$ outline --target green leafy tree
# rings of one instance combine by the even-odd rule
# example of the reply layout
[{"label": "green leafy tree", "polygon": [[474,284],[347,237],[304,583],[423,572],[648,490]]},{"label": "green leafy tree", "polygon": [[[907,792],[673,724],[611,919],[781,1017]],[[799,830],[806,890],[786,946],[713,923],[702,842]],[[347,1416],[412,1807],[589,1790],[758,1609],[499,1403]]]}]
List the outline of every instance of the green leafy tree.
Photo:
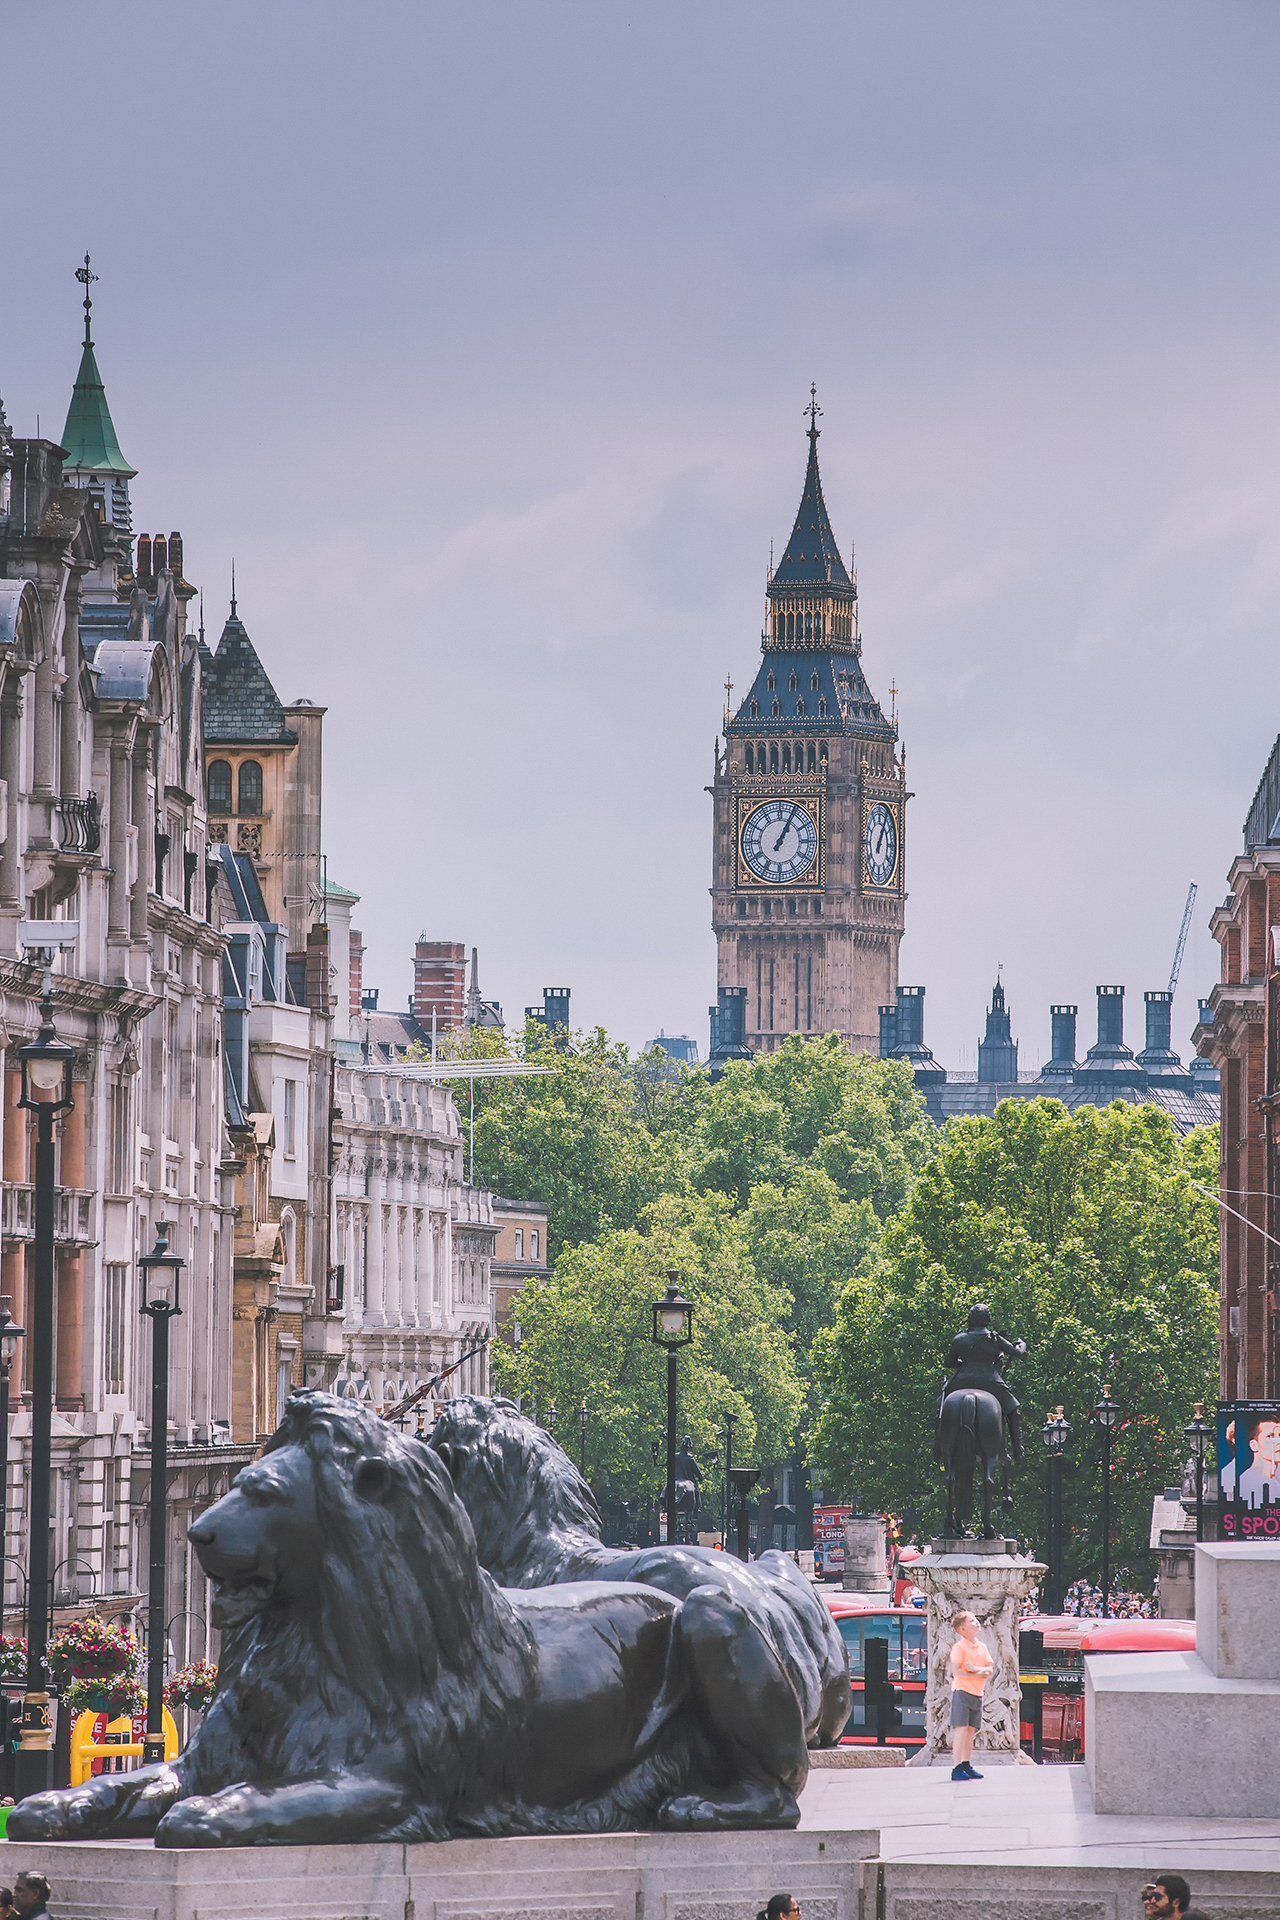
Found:
[{"label": "green leafy tree", "polygon": [[[741,1221],[724,1195],[666,1195],[644,1209],[638,1227],[608,1231],[597,1241],[564,1251],[550,1279],[520,1295],[521,1344],[517,1350],[496,1345],[493,1360],[497,1388],[521,1395],[524,1406],[545,1424],[551,1402],[557,1407],[557,1436],[577,1458],[576,1410],[587,1401],[587,1473],[597,1497],[609,1502],[652,1500],[660,1491],[666,1464],[655,1467],[651,1444],[666,1434],[666,1369],[664,1357],[651,1341],[652,1305],[663,1293],[672,1267],[695,1309],[694,1340],[679,1356],[679,1434],[690,1434],[703,1467],[721,1446],[717,1436],[726,1411],[738,1415],[734,1450],[739,1458],[773,1458],[785,1454],[803,1402],[786,1323],[792,1302],[786,1289],[762,1279],[751,1261]],[[705,1497],[715,1512],[718,1488],[712,1475]]]},{"label": "green leafy tree", "polygon": [[1043,1532],[1043,1471],[1037,1429],[1060,1403],[1076,1429],[1064,1491],[1069,1540],[1068,1577],[1097,1576],[1101,1556],[1100,1503],[1101,1441],[1087,1416],[1105,1379],[1129,1416],[1113,1444],[1113,1562],[1143,1580],[1152,1570],[1147,1552],[1152,1487],[1178,1479],[1186,1447],[1181,1432],[1195,1400],[1212,1397],[1216,1370],[1217,1226],[1215,1203],[1197,1188],[1216,1183],[1217,1130],[1201,1130],[1180,1141],[1165,1113],[1152,1106],[1117,1103],[1104,1110],[1041,1100],[1003,1103],[992,1118],[966,1120],[947,1129],[935,1159],[920,1172],[905,1208],[886,1228],[875,1257],[842,1291],[833,1325],[816,1339],[816,1361],[825,1399],[811,1447],[830,1485],[873,1507],[922,1509],[931,1525],[941,1521],[944,1491],[931,1451],[946,1348],[977,1300],[989,1302],[997,1325],[1026,1339],[1030,1352],[1008,1370],[1028,1431],[1028,1461],[1014,1476],[1013,1524],[1035,1543]]}]

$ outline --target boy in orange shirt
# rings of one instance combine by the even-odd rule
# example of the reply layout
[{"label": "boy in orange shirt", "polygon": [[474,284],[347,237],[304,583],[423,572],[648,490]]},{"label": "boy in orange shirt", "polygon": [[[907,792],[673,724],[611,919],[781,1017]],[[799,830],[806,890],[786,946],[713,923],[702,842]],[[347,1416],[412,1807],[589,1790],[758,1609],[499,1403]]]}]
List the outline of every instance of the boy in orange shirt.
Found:
[{"label": "boy in orange shirt", "polygon": [[994,1665],[993,1656],[979,1638],[979,1623],[973,1612],[963,1611],[953,1616],[958,1635],[949,1656],[953,1674],[950,1725],[952,1731],[953,1781],[975,1780],[984,1777],[972,1767],[971,1758],[975,1734],[981,1723],[983,1690]]}]

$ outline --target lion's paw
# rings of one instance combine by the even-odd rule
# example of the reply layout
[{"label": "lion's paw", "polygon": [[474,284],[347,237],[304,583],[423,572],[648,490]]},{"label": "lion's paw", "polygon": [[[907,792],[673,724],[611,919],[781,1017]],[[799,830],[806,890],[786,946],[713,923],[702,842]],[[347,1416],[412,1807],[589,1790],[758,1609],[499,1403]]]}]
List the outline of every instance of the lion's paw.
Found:
[{"label": "lion's paw", "polygon": [[794,1798],[782,1788],[776,1794],[736,1795],[721,1802],[693,1794],[674,1797],[660,1809],[659,1824],[665,1829],[676,1831],[710,1831],[730,1829],[788,1828],[798,1825],[800,1808]]},{"label": "lion's paw", "polygon": [[156,1828],[155,1844],[160,1847],[211,1847],[225,1844],[230,1837],[222,1811],[213,1797],[194,1796],[179,1802],[167,1812]]},{"label": "lion's paw", "polygon": [[104,1795],[90,1788],[52,1790],[27,1797],[14,1808],[9,1817],[7,1831],[17,1841],[71,1840],[95,1837],[109,1824],[114,1805],[103,1805]]}]

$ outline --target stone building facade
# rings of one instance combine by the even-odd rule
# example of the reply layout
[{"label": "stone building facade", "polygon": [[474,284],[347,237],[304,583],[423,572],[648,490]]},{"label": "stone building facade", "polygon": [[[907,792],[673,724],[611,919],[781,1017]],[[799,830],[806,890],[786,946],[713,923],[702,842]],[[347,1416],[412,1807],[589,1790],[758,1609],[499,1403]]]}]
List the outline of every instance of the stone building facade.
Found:
[{"label": "stone building facade", "polygon": [[863,676],[856,585],[833,536],[818,470],[816,405],[810,409],[809,458],[800,507],[782,558],[769,576],[761,662],[744,701],[726,722],[714,769],[713,927],[717,941],[719,985],[745,992],[745,1044],[753,1051],[772,1051],[791,1031],[811,1036],[838,1031],[854,1051],[877,1051],[879,1006],[895,995],[905,908],[906,771],[894,717],[886,717]]},{"label": "stone building facade", "polygon": [[1244,825],[1243,850],[1230,865],[1227,896],[1209,922],[1221,952],[1221,978],[1202,1007],[1195,1039],[1220,1070],[1222,1118],[1220,1177],[1220,1392],[1228,1399],[1280,1399],[1280,1197],[1277,1178],[1277,1144],[1280,1139],[1280,742],[1277,738]]},{"label": "stone building facade", "polygon": [[[53,999],[58,1032],[76,1047],[75,1106],[58,1128],[54,1494],[50,1544],[56,1619],[93,1603],[128,1612],[145,1586],[151,1335],[138,1310],[138,1262],[163,1218],[184,1261],[181,1314],[171,1329],[170,1619],[177,1657],[203,1652],[210,1642],[203,1576],[193,1569],[184,1532],[193,1511],[224,1490],[247,1452],[231,1445],[231,1293],[221,1049],[223,936],[208,915],[200,658],[185,618],[192,590],[183,578],[180,535],[141,540],[134,570],[129,480],[108,411],[86,313],[85,347],[62,442],[0,434],[0,1041],[5,1051],[1,1289],[29,1328],[33,1216],[28,1116],[18,1108],[18,1047],[35,1032],[38,977],[18,942],[23,918],[76,922],[77,942],[56,964]],[[4,1599],[10,1626],[21,1616],[28,1531],[26,1464],[30,1417],[16,1395],[6,1507]]]},{"label": "stone building facade", "polygon": [[430,1069],[394,1063],[366,1065],[358,1043],[338,1043],[334,1081],[335,1247],[339,1260],[343,1362],[337,1387],[385,1411],[463,1361],[419,1411],[428,1425],[439,1402],[452,1393],[488,1391],[488,1342],[492,1327],[490,1274],[495,1240],[492,1195],[464,1182],[464,1144],[456,1106],[446,1087],[430,1082]]}]

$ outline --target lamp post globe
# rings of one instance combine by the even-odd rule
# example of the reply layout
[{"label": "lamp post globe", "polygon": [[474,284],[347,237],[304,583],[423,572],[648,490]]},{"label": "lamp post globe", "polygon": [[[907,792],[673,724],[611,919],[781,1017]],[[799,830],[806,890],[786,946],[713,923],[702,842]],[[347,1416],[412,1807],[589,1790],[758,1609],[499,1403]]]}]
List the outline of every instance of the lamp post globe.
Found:
[{"label": "lamp post globe", "polygon": [[35,1038],[17,1050],[22,1075],[19,1107],[35,1115],[33,1251],[29,1306],[32,1322],[28,1590],[28,1651],[20,1749],[16,1759],[15,1784],[20,1797],[52,1785],[52,1729],[46,1661],[50,1606],[49,1534],[51,1502],[51,1450],[55,1277],[55,1117],[73,1109],[72,1072],[77,1049],[58,1039],[54,1022],[50,974],[46,970],[40,1027]]},{"label": "lamp post globe", "polygon": [[667,1518],[667,1539],[670,1544],[675,1538],[675,1474],[678,1375],[678,1349],[692,1343],[693,1305],[679,1293],[678,1272],[672,1269],[667,1272],[668,1287],[664,1296],[652,1304],[652,1342],[667,1353],[667,1412],[665,1493]]},{"label": "lamp post globe", "polygon": [[169,1246],[170,1224],[159,1221],[153,1252],[138,1259],[143,1291],[138,1311],[152,1321],[151,1475],[149,1509],[149,1572],[146,1730],[144,1736],[144,1764],[164,1761],[164,1674],[166,1633],[167,1451],[170,1320],[180,1314],[180,1279],[185,1263]]},{"label": "lamp post globe", "polygon": [[1041,1429],[1041,1437],[1046,1450],[1047,1489],[1046,1540],[1047,1577],[1044,1612],[1054,1616],[1062,1611],[1063,1600],[1063,1570],[1064,1548],[1062,1504],[1062,1481],[1065,1449],[1072,1430],[1060,1405]]},{"label": "lamp post globe", "polygon": [[1196,1510],[1196,1542],[1202,1542],[1204,1537],[1203,1493],[1204,1465],[1209,1442],[1213,1434],[1213,1427],[1204,1418],[1204,1402],[1195,1402],[1194,1407],[1194,1417],[1183,1430],[1189,1445],[1195,1470]]},{"label": "lamp post globe", "polygon": [[1104,1383],[1101,1388],[1099,1398],[1091,1411],[1091,1418],[1102,1431],[1103,1440],[1102,1515],[1102,1618],[1109,1618],[1110,1550],[1110,1493],[1112,1437],[1114,1430],[1126,1418],[1125,1410],[1112,1399],[1110,1383]]}]

